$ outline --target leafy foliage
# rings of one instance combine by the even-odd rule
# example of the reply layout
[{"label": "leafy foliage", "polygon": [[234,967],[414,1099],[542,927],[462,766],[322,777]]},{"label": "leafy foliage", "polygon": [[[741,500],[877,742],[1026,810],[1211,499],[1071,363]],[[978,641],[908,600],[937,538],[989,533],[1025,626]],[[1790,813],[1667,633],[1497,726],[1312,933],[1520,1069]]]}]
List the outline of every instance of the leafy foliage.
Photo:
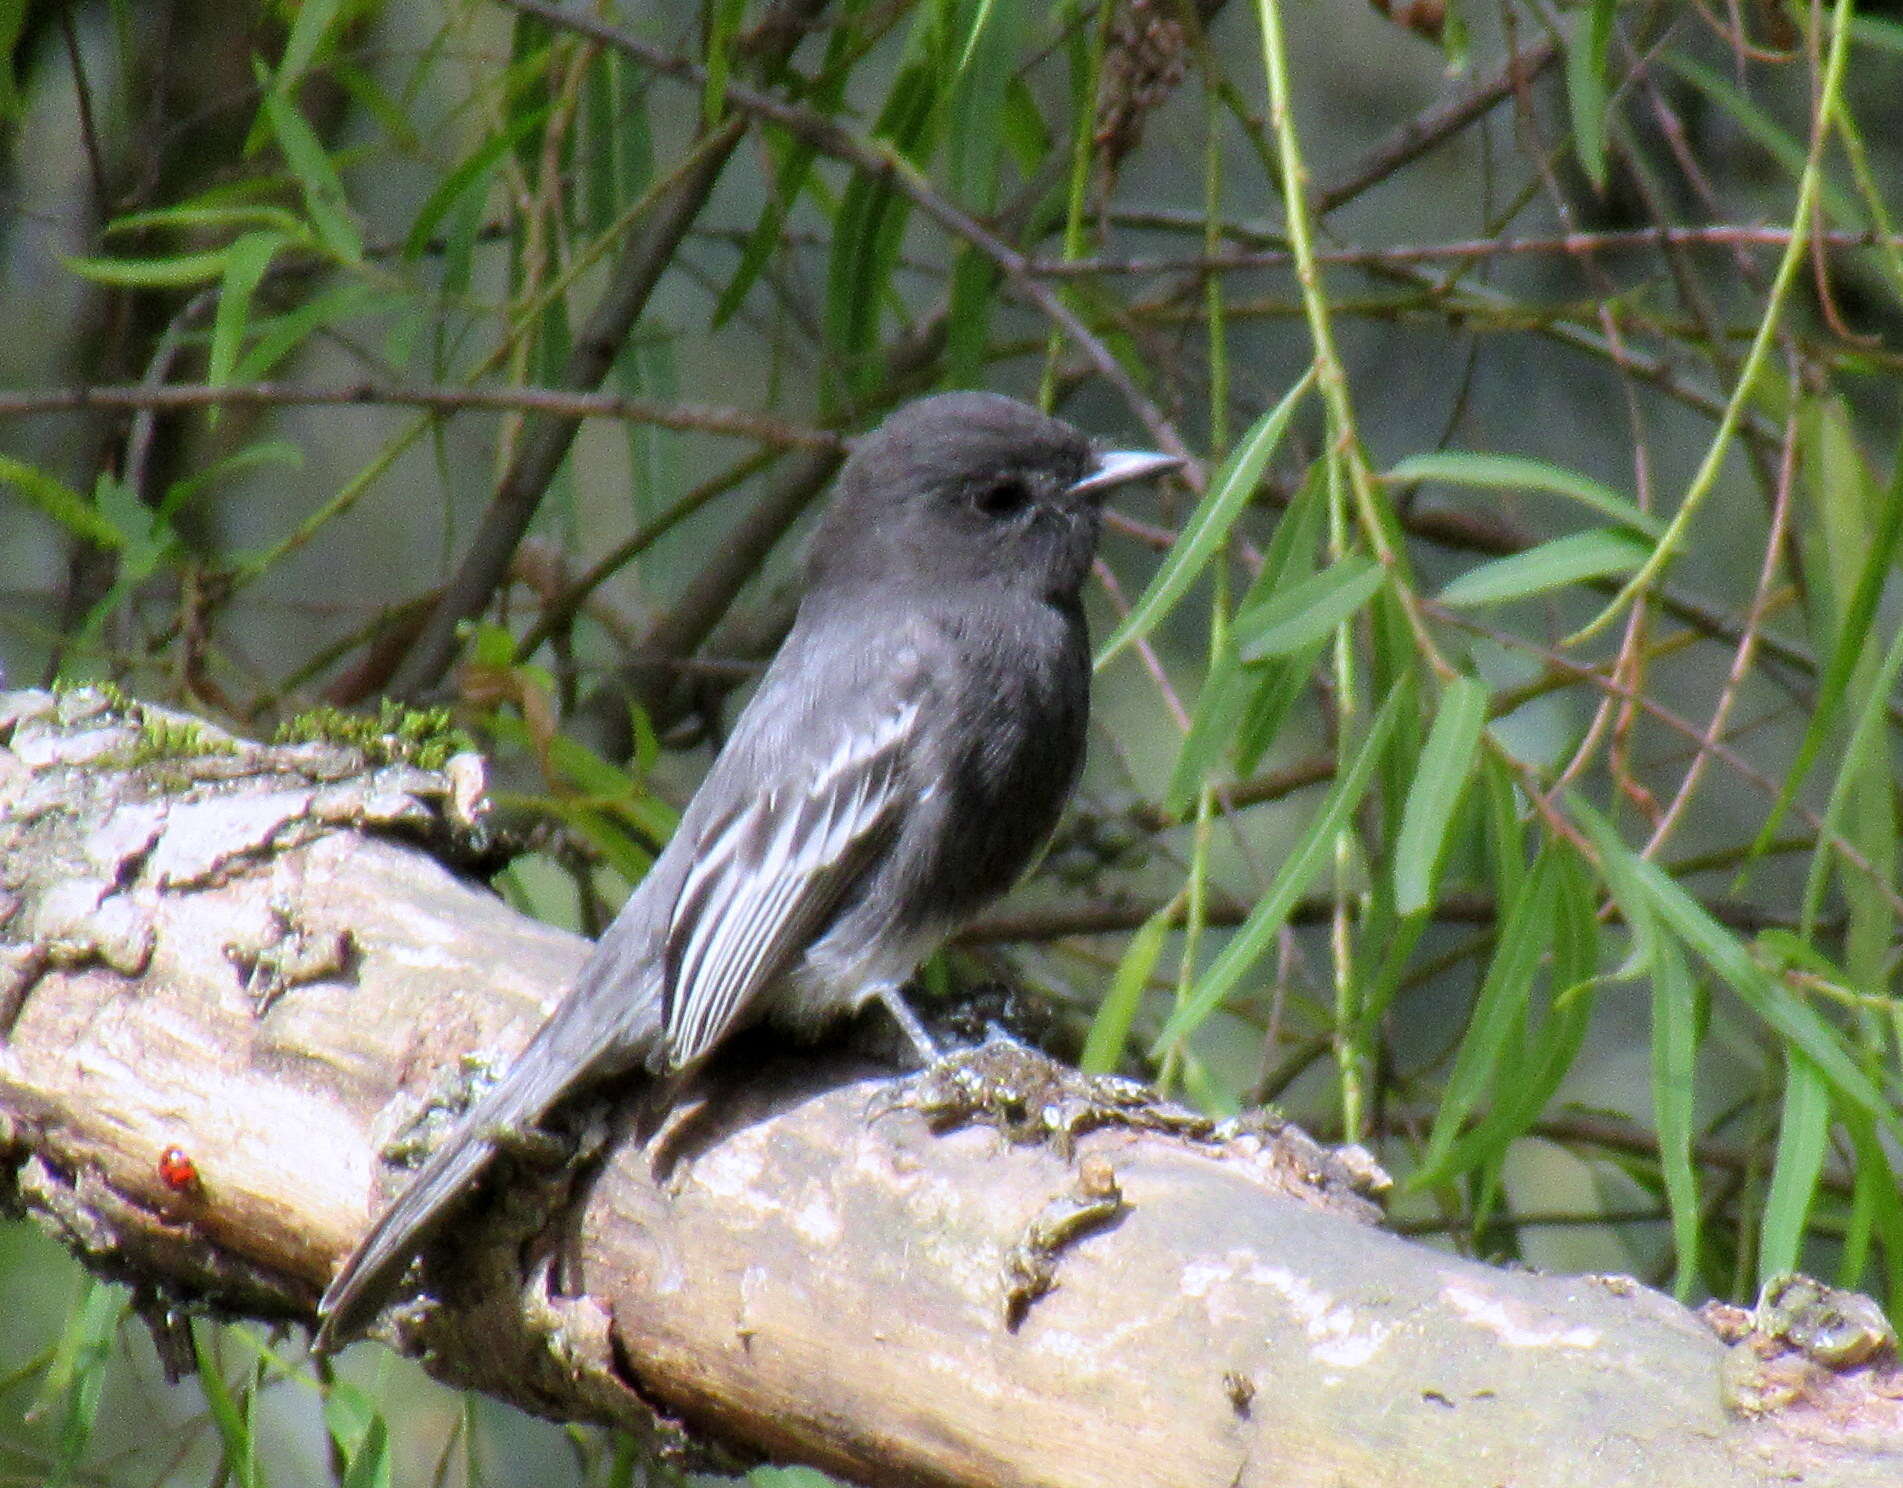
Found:
[{"label": "leafy foliage", "polygon": [[[52,7],[0,6],[0,128],[24,161],[58,115],[82,118],[80,192],[0,228],[63,297],[58,317],[6,296],[13,392],[0,395],[0,550],[19,585],[0,600],[0,655],[9,678],[107,679],[231,724],[436,760],[466,734],[497,758],[503,806],[555,843],[502,878],[519,902],[595,926],[666,838],[734,693],[784,632],[801,525],[851,434],[916,392],[978,382],[1037,398],[1120,444],[1169,444],[1201,457],[1189,481],[1115,512],[1095,607],[1102,735],[1086,793],[1010,922],[1014,974],[1053,994],[1089,1067],[1135,1072],[1224,1110],[1275,1098],[1312,1128],[1368,1143],[1402,1180],[1397,1214],[1472,1251],[1637,1272],[1693,1296],[1751,1297],[1761,1277],[1799,1266],[1903,1301],[1897,796],[1903,487],[1895,393],[1903,244],[1894,231],[1903,27],[1852,7],[1511,6],[1512,29],[1461,5],[1399,62],[1375,8],[961,0],[596,7],[525,0],[289,0],[245,11],[243,46],[203,46],[234,23],[216,3],[100,4],[76,75],[47,68]],[[419,1450],[367,1375],[316,1383],[252,1334],[199,1324],[201,1467],[245,1484],[290,1478],[258,1428],[267,1395],[314,1391],[340,1483],[387,1484]],[[32,1403],[0,1449],[48,1481],[159,1479],[109,1428],[120,1294],[88,1287],[62,1326],[31,1308],[0,1332],[31,1364],[0,1383]],[[431,1447],[475,1481],[491,1430],[471,1407]],[[633,1482],[629,1449],[570,1434],[578,1481]],[[994,970],[991,934],[934,970],[953,984]],[[1287,27],[1326,69],[1294,68]]]}]

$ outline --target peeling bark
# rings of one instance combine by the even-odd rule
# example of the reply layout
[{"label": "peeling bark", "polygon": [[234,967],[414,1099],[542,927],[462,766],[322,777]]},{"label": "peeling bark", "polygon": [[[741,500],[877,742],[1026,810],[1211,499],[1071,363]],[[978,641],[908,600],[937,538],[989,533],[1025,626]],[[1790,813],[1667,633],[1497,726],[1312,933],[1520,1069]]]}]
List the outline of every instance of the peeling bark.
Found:
[{"label": "peeling bark", "polygon": [[[387,1316],[383,1332],[439,1373],[556,1417],[604,1420],[677,1441],[668,1420],[739,1455],[805,1460],[872,1484],[1335,1484],[1412,1488],[1903,1483],[1903,1379],[1890,1342],[1844,1347],[1835,1332],[1730,1315],[1718,1327],[1628,1280],[1495,1271],[1392,1236],[1371,1222],[1364,1170],[1271,1123],[1214,1125],[1155,1103],[1127,1082],[1088,1082],[1008,1043],[906,1082],[835,1050],[776,1060],[739,1051],[645,1147],[609,1105],[579,1114],[599,1175],[572,1206],[566,1178],[517,1166],[421,1268],[425,1293]],[[324,745],[266,748],[94,693],[0,695],[0,1199],[28,1211],[104,1273],[242,1315],[305,1320],[323,1282],[403,1175],[386,1157],[415,1147],[468,1078],[465,1056],[505,1062],[581,961],[582,941],[516,914],[456,868],[482,850],[466,763],[446,776]]]}]

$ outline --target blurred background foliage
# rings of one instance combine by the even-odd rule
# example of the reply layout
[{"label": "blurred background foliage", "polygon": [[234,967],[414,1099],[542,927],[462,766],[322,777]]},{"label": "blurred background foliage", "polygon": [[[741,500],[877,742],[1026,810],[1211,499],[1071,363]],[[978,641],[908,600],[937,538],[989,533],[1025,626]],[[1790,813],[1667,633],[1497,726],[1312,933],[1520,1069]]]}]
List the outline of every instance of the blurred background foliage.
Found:
[{"label": "blurred background foliage", "polygon": [[[1221,1111],[1272,1101],[1322,1135],[1365,1142],[1396,1176],[1399,1225],[1487,1258],[1636,1274],[1687,1297],[1752,1298],[1762,1277],[1795,1267],[1903,1299],[1896,757],[1903,652],[1898,434],[1903,27],[1890,0],[1790,3],[1179,0],[725,0],[557,6],[529,0],[0,0],[0,665],[10,686],[106,678],[266,735],[309,707],[442,702],[496,760],[502,803],[538,844],[497,885],[528,909],[593,931],[645,867],[792,609],[801,534],[849,436],[916,393],[977,384],[1040,400],[1108,441],[1187,450],[1193,476],[1119,507],[1089,603],[1103,651],[1087,785],[1035,878],[929,970],[934,988],[1006,980],[1055,1008],[1054,1047]],[[626,1443],[446,1394],[374,1346],[314,1375],[296,1338],[198,1323],[199,1383],[169,1387],[124,1291],[91,1282],[53,1244],[19,1223],[0,1233],[0,1478],[28,1482],[633,1482],[669,1476]]]}]

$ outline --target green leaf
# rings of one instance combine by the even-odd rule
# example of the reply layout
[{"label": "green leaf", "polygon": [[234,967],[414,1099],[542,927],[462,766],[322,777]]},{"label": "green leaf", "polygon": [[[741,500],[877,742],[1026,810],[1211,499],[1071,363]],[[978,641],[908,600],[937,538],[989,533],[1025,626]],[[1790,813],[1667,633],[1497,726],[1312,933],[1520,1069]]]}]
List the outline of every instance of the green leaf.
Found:
[{"label": "green leaf", "polygon": [[305,224],[294,213],[283,207],[264,203],[208,200],[202,197],[188,203],[130,213],[115,218],[102,229],[102,236],[108,237],[129,232],[174,229],[193,233],[229,229],[274,228],[288,239],[300,239],[306,234]]},{"label": "green leaf", "polygon": [[1525,551],[1482,564],[1451,581],[1438,596],[1441,603],[1454,607],[1481,606],[1538,595],[1581,581],[1634,570],[1650,555],[1651,549],[1633,535],[1613,529],[1594,529],[1545,542]]},{"label": "green leaf", "polygon": [[[801,194],[808,190],[817,149],[804,141],[789,140],[770,126],[761,130],[767,148],[779,161],[764,210],[741,252],[740,262],[717,302],[711,321],[713,329],[720,329],[734,313],[779,248],[786,218]],[[815,81],[807,87],[804,101],[817,112],[829,115],[839,111],[857,52],[858,31],[849,12],[830,28],[827,51]]]},{"label": "green leaf", "polygon": [[376,73],[372,54],[365,53],[366,68],[333,55],[327,69],[329,78],[343,89],[362,112],[381,128],[389,144],[401,155],[412,158],[425,156],[430,149],[405,111],[407,99],[413,98],[414,75],[404,81],[404,97],[399,97],[391,93]]},{"label": "green leaf", "polygon": [[552,106],[545,105],[513,120],[506,128],[492,135],[439,181],[418,211],[400,252],[405,261],[416,262],[427,250],[443,220],[471,193],[480,189],[486,194],[488,178],[499,162],[527,135],[542,125],[548,119]]},{"label": "green leaf", "polygon": [[1661,937],[1655,941],[1649,965],[1652,986],[1651,1074],[1654,1124],[1658,1134],[1661,1170],[1672,1227],[1676,1260],[1674,1294],[1683,1302],[1696,1291],[1701,1250],[1701,1207],[1693,1152],[1695,1067],[1700,1028],[1694,984],[1683,954],[1675,941]]},{"label": "green leaf", "polygon": [[[1828,839],[1842,832],[1845,818],[1859,800],[1867,804],[1857,828],[1886,836],[1881,852],[1871,853],[1872,844],[1865,847],[1867,859],[1880,879],[1885,877],[1884,864],[1894,853],[1894,832],[1888,830],[1892,809],[1887,793],[1889,705],[1903,671],[1903,628],[1899,628],[1872,679],[1845,747],[1843,764],[1835,781],[1820,824],[1819,839]],[[1831,865],[1838,854],[1819,850],[1811,856],[1799,912],[1800,923],[1808,931],[1820,914]],[[1871,887],[1862,868],[1845,862],[1846,892],[1854,916],[1862,907],[1861,896]],[[1868,912],[1881,915],[1887,923],[1890,912],[1886,893],[1872,892]]]},{"label": "green leaf", "polygon": [[1395,913],[1404,917],[1430,906],[1446,850],[1448,829],[1470,781],[1491,697],[1484,683],[1462,674],[1448,686],[1420,757],[1407,797],[1400,830],[1394,848]]},{"label": "green leaf", "polygon": [[358,1453],[380,1412],[372,1396],[362,1387],[347,1378],[337,1377],[323,1390],[322,1413],[325,1429],[341,1454],[348,1460]]},{"label": "green leaf", "polygon": [[1794,1050],[1788,1057],[1777,1148],[1760,1231],[1758,1278],[1761,1284],[1773,1276],[1798,1271],[1802,1258],[1803,1238],[1828,1150],[1830,1102],[1826,1083],[1815,1066]]},{"label": "green leaf", "polygon": [[266,119],[290,170],[300,186],[306,211],[319,242],[339,261],[352,267],[363,263],[362,241],[349,215],[347,198],[330,154],[290,98],[271,86],[269,77],[260,70],[260,82],[264,89],[262,101]]},{"label": "green leaf", "polygon": [[388,1450],[388,1428],[384,1417],[380,1414],[371,1418],[361,1444],[351,1458],[340,1488],[391,1488],[392,1470]]},{"label": "green leaf", "polygon": [[[229,245],[224,276],[220,287],[208,357],[207,380],[211,386],[227,386],[238,358],[239,350],[247,328],[252,297],[277,252],[287,243],[284,235],[274,229],[248,232]],[[219,411],[215,405],[211,411],[214,421]]]},{"label": "green leaf", "polygon": [[30,465],[5,455],[0,455],[0,483],[11,484],[31,504],[59,523],[76,536],[103,548],[118,549],[125,547],[128,538],[111,524],[95,507],[76,491]]},{"label": "green leaf", "polygon": [[212,1419],[219,1435],[226,1465],[243,1488],[263,1488],[261,1477],[257,1472],[251,1424],[220,1372],[219,1362],[205,1342],[205,1331],[216,1325],[204,1320],[192,1320],[189,1326],[201,1384]]},{"label": "green leaf", "polygon": [[407,303],[407,297],[390,295],[360,281],[346,282],[285,313],[257,318],[252,323],[254,339],[249,349],[243,352],[231,373],[232,383],[245,383],[262,379],[315,332],[352,318]]},{"label": "green leaf", "polygon": [[271,440],[250,444],[217,461],[169,484],[156,510],[157,526],[167,525],[173,516],[203,491],[235,474],[273,464],[280,464],[292,470],[302,468],[303,456],[301,449],[287,441]]},{"label": "green leaf", "polygon": [[1146,987],[1161,954],[1179,906],[1175,899],[1152,914],[1132,937],[1089,1032],[1078,1066],[1087,1075],[1113,1072],[1119,1064]]},{"label": "green leaf", "polygon": [[1582,474],[1547,462],[1514,455],[1453,451],[1421,453],[1404,460],[1383,475],[1383,482],[1406,484],[1429,481],[1490,489],[1539,490],[1574,500],[1634,530],[1656,538],[1663,534],[1665,524],[1611,489]]},{"label": "green leaf", "polygon": [[718,122],[724,112],[727,83],[732,61],[732,48],[745,7],[745,0],[714,0],[707,8],[707,39],[702,105],[703,120],[710,125]]},{"label": "green leaf", "polygon": [[1282,863],[1263,898],[1172,1015],[1152,1049],[1151,1056],[1159,1058],[1178,1047],[1209,1016],[1270,946],[1291,910],[1331,857],[1337,836],[1365,794],[1384,746],[1400,717],[1407,690],[1399,688],[1390,695],[1372,721],[1368,733],[1349,768],[1340,774],[1318,813]]},{"label": "green leaf", "polygon": [[[1808,146],[1723,74],[1693,59],[1685,49],[1662,49],[1657,60],[1697,87],[1750,138],[1775,158],[1794,182],[1802,178],[1808,167]],[[1864,232],[1868,221],[1854,199],[1826,175],[1819,182],[1818,197],[1833,225],[1851,231]]]},{"label": "green leaf", "polygon": [[1884,1269],[1881,1290],[1887,1294],[1888,1308],[1894,1317],[1903,1294],[1903,1186],[1889,1152],[1871,1122],[1854,1111],[1844,1118],[1853,1151],[1853,1202],[1839,1275],[1844,1286],[1864,1286],[1871,1233],[1881,1237]]},{"label": "green leaf", "polygon": [[995,0],[977,0],[969,27],[960,51],[957,69],[961,76],[969,69],[995,11]]},{"label": "green leaf", "polygon": [[1049,126],[1040,110],[1036,95],[1021,75],[1014,75],[1006,91],[1001,123],[1005,148],[1023,173],[1029,176],[1042,166],[1054,147]]},{"label": "green leaf", "polygon": [[1596,190],[1603,192],[1606,184],[1606,110],[1609,98],[1608,57],[1617,0],[1591,0],[1590,9],[1576,26],[1566,48],[1566,73],[1575,155]]},{"label": "green leaf", "polygon": [[1253,493],[1296,408],[1315,380],[1312,368],[1255,424],[1224,463],[1186,523],[1167,558],[1133,608],[1099,652],[1095,665],[1100,671],[1121,649],[1148,634],[1181,598],[1218,549]]},{"label": "green leaf", "polygon": [[1899,448],[1891,480],[1878,505],[1882,515],[1847,604],[1801,740],[1775,801],[1750,849],[1753,857],[1763,854],[1831,732],[1841,724],[1840,709],[1869,639],[1887,577],[1903,540],[1903,448]]},{"label": "green leaf", "polygon": [[[1237,607],[1246,612],[1280,589],[1314,573],[1314,560],[1328,515],[1328,460],[1314,460],[1276,527],[1263,554],[1262,569]],[[1283,661],[1262,663],[1238,679],[1236,686],[1247,686],[1248,674],[1257,679],[1243,704],[1235,742],[1235,766],[1243,775],[1254,771],[1298,702],[1305,694],[1328,637],[1324,636]],[[1229,650],[1234,650],[1232,627]]]},{"label": "green leaf", "polygon": [[1436,1186],[1476,1163],[1497,1155],[1519,1132],[1495,1123],[1485,1137],[1463,1131],[1470,1117],[1491,1096],[1504,1101],[1520,1058],[1521,1046],[1536,979],[1549,942],[1557,890],[1554,849],[1541,854],[1506,912],[1494,953],[1437,1110],[1422,1165],[1407,1181],[1412,1190]]},{"label": "green leaf", "polygon": [[1216,655],[1203,682],[1192,718],[1163,797],[1164,811],[1181,817],[1215,767],[1227,740],[1231,736],[1247,696],[1239,660],[1232,645],[1224,644]]},{"label": "green leaf", "polygon": [[1244,674],[1261,676],[1260,684],[1245,702],[1235,744],[1236,768],[1243,776],[1254,772],[1310,685],[1315,669],[1328,642],[1324,636],[1291,657],[1263,664]]},{"label": "green leaf", "polygon": [[1237,615],[1233,626],[1242,660],[1252,662],[1290,655],[1323,638],[1358,612],[1386,582],[1386,571],[1374,558],[1352,552],[1321,572],[1278,591]]},{"label": "green leaf", "polygon": [[[869,391],[882,366],[876,355],[881,311],[893,291],[892,282],[911,204],[880,175],[857,172],[849,184],[834,219],[832,250],[828,267],[826,326],[830,348],[844,360],[847,387],[856,393]],[[894,82],[873,134],[913,162],[929,153],[942,81],[924,61],[913,61],[903,68]]]},{"label": "green leaf", "polygon": [[79,1465],[86,1453],[96,1425],[115,1333],[128,1304],[124,1290],[87,1276],[61,1332],[29,1418],[58,1415],[54,1462],[45,1479],[46,1488],[64,1488],[80,1478]]},{"label": "green leaf", "polygon": [[26,0],[0,0],[0,121],[16,121],[21,113],[21,102],[14,65],[14,58],[26,16]]},{"label": "green leaf", "polygon": [[1804,1001],[1754,961],[1744,945],[1679,884],[1655,864],[1637,855],[1620,839],[1610,823],[1579,796],[1568,793],[1569,808],[1597,849],[1614,895],[1629,916],[1653,912],[1659,923],[1709,966],[1734,993],[1792,1049],[1805,1055],[1839,1094],[1874,1117],[1898,1137],[1903,1137],[1903,1116],[1887,1102],[1873,1080],[1845,1048],[1840,1034]]},{"label": "green leaf", "polygon": [[341,7],[341,0],[299,0],[274,83],[275,87],[288,92],[301,80],[336,21]]},{"label": "green leaf", "polygon": [[116,287],[147,288],[189,287],[219,278],[225,271],[228,249],[150,258],[122,259],[66,257],[61,260],[66,267],[85,278]]}]

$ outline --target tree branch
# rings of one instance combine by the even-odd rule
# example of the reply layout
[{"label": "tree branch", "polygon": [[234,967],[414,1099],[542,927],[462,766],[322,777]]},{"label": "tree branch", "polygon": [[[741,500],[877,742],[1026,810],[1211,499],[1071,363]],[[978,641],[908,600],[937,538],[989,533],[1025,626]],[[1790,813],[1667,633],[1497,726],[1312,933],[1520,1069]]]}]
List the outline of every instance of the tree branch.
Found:
[{"label": "tree branch", "polygon": [[[1872,1484],[1903,1474],[1903,1380],[1889,1352],[1807,1351],[1728,1319],[1729,1347],[1701,1319],[1627,1280],[1497,1271],[1382,1232],[1352,1189],[1369,1171],[1267,1121],[1215,1124],[1159,1104],[1129,1082],[1083,1081],[1016,1045],[994,1045],[957,1066],[898,1083],[835,1051],[725,1067],[647,1147],[624,1134],[608,1141],[599,1178],[566,1225],[542,1183],[519,1174],[422,1268],[428,1294],[386,1320],[385,1335],[427,1353],[431,1369],[546,1414],[653,1430],[656,1408],[735,1452],[805,1460],[870,1483],[1116,1485],[1143,1482],[1589,1488],[1652,1481],[1714,1488]],[[518,915],[446,866],[477,849],[467,757],[439,775],[399,761],[372,767],[337,745],[259,748],[175,715],[85,693],[0,695],[0,1189],[106,1273],[257,1316],[300,1319],[384,1192],[402,1181],[378,1159],[475,1054],[506,1060],[581,960],[582,941]],[[166,1148],[190,1158],[196,1181],[167,1182]],[[566,1252],[572,1287],[553,1289],[548,1257]]]}]

